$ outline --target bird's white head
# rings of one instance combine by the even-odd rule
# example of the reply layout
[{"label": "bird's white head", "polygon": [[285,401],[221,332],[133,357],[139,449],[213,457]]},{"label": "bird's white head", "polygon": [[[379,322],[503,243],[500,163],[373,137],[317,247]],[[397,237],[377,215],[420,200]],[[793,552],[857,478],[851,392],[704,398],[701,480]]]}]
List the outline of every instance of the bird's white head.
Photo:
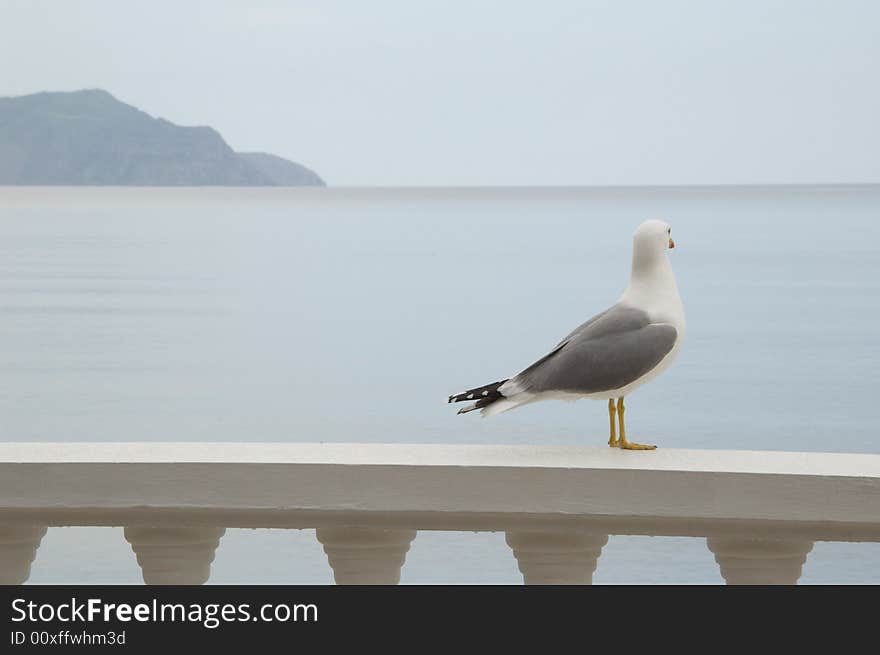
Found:
[{"label": "bird's white head", "polygon": [[671,234],[671,226],[664,221],[652,219],[644,222],[638,227],[634,235],[634,254],[637,258],[654,259],[666,251],[675,247]]},{"label": "bird's white head", "polygon": [[658,265],[667,266],[666,252],[675,245],[671,235],[671,228],[668,223],[660,220],[648,220],[641,224],[635,232],[633,242],[633,274],[652,269]]}]

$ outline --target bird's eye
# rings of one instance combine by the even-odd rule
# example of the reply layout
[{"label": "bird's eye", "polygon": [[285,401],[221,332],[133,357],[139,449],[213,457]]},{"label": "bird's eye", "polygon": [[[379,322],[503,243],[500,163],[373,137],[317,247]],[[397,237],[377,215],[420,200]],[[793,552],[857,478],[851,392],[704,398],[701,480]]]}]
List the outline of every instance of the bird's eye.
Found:
[{"label": "bird's eye", "polygon": [[667,233],[670,234],[671,234],[671,227],[667,229]]}]

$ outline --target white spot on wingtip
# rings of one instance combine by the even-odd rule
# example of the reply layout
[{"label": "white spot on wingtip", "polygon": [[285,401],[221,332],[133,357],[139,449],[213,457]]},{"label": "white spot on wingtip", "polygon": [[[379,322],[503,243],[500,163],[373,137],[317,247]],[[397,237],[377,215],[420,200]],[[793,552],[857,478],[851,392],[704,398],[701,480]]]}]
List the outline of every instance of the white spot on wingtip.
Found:
[{"label": "white spot on wingtip", "polygon": [[487,396],[489,392],[487,391],[489,390],[486,390],[482,392],[483,397],[484,396]]},{"label": "white spot on wingtip", "polygon": [[467,399],[469,400],[473,398],[473,394],[471,393],[472,394],[468,394],[466,398]]}]

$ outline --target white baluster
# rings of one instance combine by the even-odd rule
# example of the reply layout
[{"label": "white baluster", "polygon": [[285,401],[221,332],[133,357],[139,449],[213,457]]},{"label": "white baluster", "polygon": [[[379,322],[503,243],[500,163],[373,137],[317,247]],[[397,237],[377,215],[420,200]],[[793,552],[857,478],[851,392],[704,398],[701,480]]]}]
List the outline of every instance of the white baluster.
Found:
[{"label": "white baluster", "polygon": [[790,540],[781,540],[744,537],[708,537],[707,546],[713,553],[721,571],[722,576],[729,585],[795,585],[801,575],[803,565],[813,545],[812,541]]},{"label": "white baluster", "polygon": [[530,585],[567,584],[592,584],[592,579],[602,548],[607,542],[608,536],[575,531],[507,531],[506,540],[517,560],[525,584]]},{"label": "white baluster", "polygon": [[131,545],[141,569],[144,582],[149,585],[196,585],[205,583],[210,575],[210,567],[220,540],[225,532],[225,528],[209,527],[191,528],[163,527],[125,527],[124,532],[125,538]]},{"label": "white baluster", "polygon": [[0,527],[0,584],[11,585],[23,584],[29,577],[31,569],[31,565],[35,558],[36,552],[48,528],[41,526],[17,526],[8,525]]},{"label": "white baluster", "polygon": [[351,527],[317,528],[316,534],[318,540],[322,544],[330,565],[333,570],[335,582],[340,585],[399,584],[400,572],[411,543],[418,533],[413,530],[389,530]]}]

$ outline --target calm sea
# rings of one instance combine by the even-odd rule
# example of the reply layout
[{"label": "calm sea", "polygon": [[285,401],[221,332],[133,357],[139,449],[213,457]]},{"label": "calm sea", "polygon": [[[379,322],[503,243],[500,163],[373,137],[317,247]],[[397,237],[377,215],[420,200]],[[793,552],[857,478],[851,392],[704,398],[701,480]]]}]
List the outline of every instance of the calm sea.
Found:
[{"label": "calm sea", "polygon": [[[444,402],[448,393],[508,376],[542,355],[574,326],[615,301],[627,283],[632,232],[643,219],[658,217],[671,223],[677,247],[671,254],[688,320],[688,335],[679,359],[667,373],[628,398],[628,430],[633,438],[673,448],[757,449],[880,453],[876,393],[880,386],[880,350],[877,346],[880,290],[880,186],[589,189],[202,189],[0,188],[0,439],[8,441],[329,441],[604,444],[607,417],[603,402],[543,403],[486,420],[458,415]],[[220,542],[212,582],[328,582],[331,574],[312,532],[230,530]],[[139,582],[139,570],[119,528],[58,528],[47,533],[33,567],[32,582]],[[520,582],[519,574],[501,534],[419,533],[403,570],[403,582]],[[595,582],[720,582],[717,566],[702,539],[615,537],[608,542],[595,574]],[[803,582],[880,582],[880,544],[820,544],[816,545],[805,566]]]}]

